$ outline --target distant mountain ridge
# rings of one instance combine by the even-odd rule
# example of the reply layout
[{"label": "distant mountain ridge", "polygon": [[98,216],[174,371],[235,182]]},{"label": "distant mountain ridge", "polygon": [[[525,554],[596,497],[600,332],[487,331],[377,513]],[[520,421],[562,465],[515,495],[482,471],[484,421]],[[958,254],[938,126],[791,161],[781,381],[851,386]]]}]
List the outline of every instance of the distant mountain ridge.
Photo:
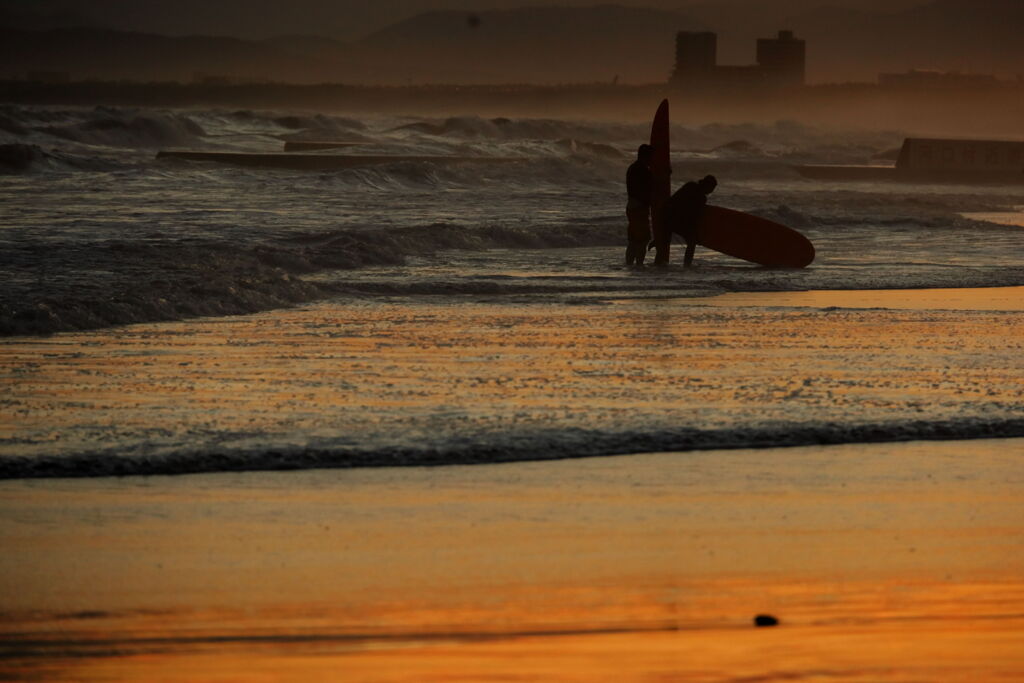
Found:
[{"label": "distant mountain ridge", "polygon": [[308,68],[308,61],[267,44],[233,38],[202,36],[176,37],[101,29],[77,28],[36,31],[0,28],[0,77],[22,77],[30,71],[67,71],[76,79],[174,80],[189,81],[198,72],[229,75],[248,79],[285,79]]},{"label": "distant mountain ridge", "polygon": [[584,7],[533,7],[507,10],[426,12],[393,24],[351,43],[318,36],[291,35],[260,41],[204,36],[177,37],[100,29],[63,29],[48,31],[0,28],[0,77],[23,76],[29,70],[69,70],[75,78],[97,77],[142,80],[190,80],[196,72],[250,79],[264,79],[302,83],[339,82],[374,84],[439,83],[542,83],[595,82],[653,83],[667,80],[674,63],[674,34],[679,30],[713,30],[719,33],[720,63],[753,63],[754,38],[772,36],[777,29],[790,28],[808,43],[808,73],[811,81],[874,81],[878,72],[927,67],[1007,74],[1024,73],[1024,0],[939,0],[897,11],[883,12],[819,6],[808,9],[812,0],[794,1],[795,10],[777,15],[748,0],[687,5],[687,13],[616,5]]},{"label": "distant mountain ridge", "polygon": [[418,83],[429,79],[430,70],[438,69],[457,82],[535,82],[554,83],[613,80],[616,76],[631,82],[655,82],[667,80],[674,61],[674,36],[682,28],[694,30],[706,27],[690,17],[671,11],[610,5],[587,7],[538,7],[513,10],[471,11],[440,11],[421,14],[371,34],[356,44],[375,64]]}]

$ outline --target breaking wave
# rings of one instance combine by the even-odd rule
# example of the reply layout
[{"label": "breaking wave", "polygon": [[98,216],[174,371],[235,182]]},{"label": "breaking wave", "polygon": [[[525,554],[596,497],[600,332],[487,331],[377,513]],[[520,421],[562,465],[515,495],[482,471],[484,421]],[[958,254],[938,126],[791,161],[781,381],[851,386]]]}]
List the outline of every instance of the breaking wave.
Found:
[{"label": "breaking wave", "polygon": [[55,478],[192,474],[196,473],[386,467],[413,467],[502,463],[665,452],[910,441],[1024,437],[1024,419],[991,420],[971,419],[947,421],[916,421],[870,424],[781,424],[762,427],[714,429],[684,428],[647,432],[615,432],[568,429],[527,434],[506,434],[465,442],[409,447],[362,448],[349,446],[255,451],[185,452],[157,455],[128,455],[121,453],[89,453],[67,456],[0,456],[0,479]]},{"label": "breaking wave", "polygon": [[121,165],[109,158],[55,151],[48,151],[35,144],[13,143],[9,144],[0,144],[0,174],[13,174],[52,171],[108,171],[118,169]]},{"label": "breaking wave", "polygon": [[[141,322],[248,313],[317,300],[337,293],[412,293],[418,286],[381,288],[338,279],[333,282],[307,280],[303,276],[327,270],[347,270],[404,263],[409,256],[423,256],[450,249],[479,250],[494,248],[532,249],[617,243],[618,231],[609,223],[603,230],[585,225],[565,225],[558,229],[534,230],[524,228],[488,226],[473,229],[445,224],[429,224],[377,233],[339,230],[295,234],[285,239],[242,246],[225,241],[193,240],[186,242],[113,240],[93,243],[50,243],[46,245],[13,246],[7,252],[3,270],[8,283],[0,297],[0,334],[37,334],[97,328]],[[430,293],[443,293],[452,289],[437,285]]]},{"label": "breaking wave", "polygon": [[[624,226],[622,177],[638,143],[649,134],[648,124],[475,117],[351,117],[282,111],[0,106],[0,199],[6,212],[0,245],[5,257],[0,264],[0,334],[35,334],[200,316],[255,312],[335,295],[510,294],[641,290],[652,285],[620,272],[609,278],[581,277],[577,260],[556,268],[562,278],[492,278],[467,261],[445,278],[423,271],[453,259],[451,253],[607,247],[599,256],[587,255],[605,275],[619,264]],[[1019,268],[1019,230],[961,218],[961,211],[999,211],[1024,203],[1019,194],[1006,190],[906,191],[887,187],[825,188],[796,178],[793,160],[858,162],[889,152],[900,136],[892,132],[829,131],[791,122],[673,127],[675,181],[715,173],[721,180],[715,201],[799,228],[813,240],[820,258],[813,269],[796,275],[725,267],[714,261],[685,278],[672,270],[659,287],[673,290],[691,285],[706,290],[1024,285]],[[341,140],[354,143],[357,154],[394,156],[384,164],[329,171],[236,168],[200,162],[155,160],[154,150],[169,146],[241,152],[280,151],[287,140]],[[499,157],[512,163],[436,163],[421,157]],[[395,272],[363,278],[361,272],[389,267]]]},{"label": "breaking wave", "polygon": [[[122,161],[137,163],[141,157],[125,153],[146,152],[168,147],[199,150],[280,151],[285,140],[337,140],[363,144],[401,154],[498,153],[549,156],[584,155],[620,164],[650,132],[647,124],[465,116],[436,119],[420,117],[355,119],[338,115],[246,110],[167,110],[124,107],[66,108],[0,105],[0,144],[31,144],[46,152],[122,156]],[[673,126],[673,146],[682,156],[701,161],[740,162],[749,163],[815,161],[833,163],[866,163],[890,153],[900,140],[899,132],[840,132],[786,121],[771,124],[711,124],[694,127]]]},{"label": "breaking wave", "polygon": [[[295,229],[269,234],[235,224],[188,231],[180,236],[168,229],[124,230],[79,240],[75,230],[40,241],[17,239],[5,242],[5,258],[0,270],[6,285],[0,292],[0,335],[39,334],[195,317],[241,314],[289,306],[334,296],[509,295],[649,294],[653,287],[664,293],[829,289],[1020,286],[1024,281],[1013,247],[1019,243],[1019,230],[938,215],[888,218],[872,213],[840,219],[816,208],[754,205],[747,210],[803,230],[816,244],[820,259],[812,268],[798,271],[766,270],[700,253],[700,268],[686,274],[677,268],[636,274],[619,267],[622,219],[614,213],[491,222],[486,211],[457,220],[385,227],[374,223],[322,229]],[[538,251],[573,248],[572,256],[541,256]],[[547,260],[552,264],[540,273],[536,265]],[[405,220],[406,213],[390,212],[394,219]],[[419,215],[415,207],[407,213],[412,220]]]}]

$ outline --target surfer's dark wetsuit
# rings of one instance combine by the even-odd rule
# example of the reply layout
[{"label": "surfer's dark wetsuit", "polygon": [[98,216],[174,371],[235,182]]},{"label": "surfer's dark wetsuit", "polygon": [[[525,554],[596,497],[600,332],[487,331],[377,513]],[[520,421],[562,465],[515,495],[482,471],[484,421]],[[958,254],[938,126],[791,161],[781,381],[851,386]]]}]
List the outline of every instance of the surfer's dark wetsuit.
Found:
[{"label": "surfer's dark wetsuit", "polygon": [[697,231],[698,222],[707,203],[707,195],[714,191],[718,181],[713,176],[709,175],[698,181],[690,181],[686,183],[670,197],[665,206],[664,217],[665,232],[670,235],[674,232],[679,233],[684,239],[687,245],[684,258],[684,266],[691,266],[698,238]]},{"label": "surfer's dark wetsuit", "polygon": [[653,185],[652,174],[649,164],[653,149],[648,145],[642,145],[638,148],[637,159],[627,170],[626,179],[628,199],[626,209],[626,213],[628,221],[626,259],[626,265],[643,265],[648,245],[651,238],[651,224],[650,220],[651,198]]}]

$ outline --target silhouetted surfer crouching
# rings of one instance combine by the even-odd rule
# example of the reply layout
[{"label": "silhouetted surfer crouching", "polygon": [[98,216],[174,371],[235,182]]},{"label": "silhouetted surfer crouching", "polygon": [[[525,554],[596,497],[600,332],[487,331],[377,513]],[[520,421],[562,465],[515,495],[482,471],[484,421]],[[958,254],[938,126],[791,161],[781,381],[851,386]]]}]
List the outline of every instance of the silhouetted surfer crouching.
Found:
[{"label": "silhouetted surfer crouching", "polygon": [[626,266],[643,266],[648,243],[651,239],[651,201],[653,184],[651,166],[653,147],[643,144],[638,147],[636,160],[627,170],[626,179],[628,199],[626,209],[628,224],[627,235]]},{"label": "silhouetted surfer crouching", "polygon": [[718,181],[711,175],[707,175],[700,180],[687,182],[670,197],[665,206],[663,215],[664,225],[664,233],[670,237],[672,232],[680,234],[687,243],[684,259],[684,266],[691,266],[698,238],[697,231],[698,224],[707,201],[707,196],[715,190]]}]

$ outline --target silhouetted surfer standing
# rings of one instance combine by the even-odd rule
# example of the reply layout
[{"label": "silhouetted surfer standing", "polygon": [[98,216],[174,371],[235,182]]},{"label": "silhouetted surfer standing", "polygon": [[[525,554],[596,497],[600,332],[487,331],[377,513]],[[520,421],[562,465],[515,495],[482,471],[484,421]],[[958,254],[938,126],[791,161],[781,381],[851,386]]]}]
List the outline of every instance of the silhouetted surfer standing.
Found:
[{"label": "silhouetted surfer standing", "polygon": [[650,145],[643,144],[638,147],[636,161],[628,167],[626,178],[628,200],[625,212],[628,220],[626,260],[626,266],[643,266],[648,243],[651,239],[651,201],[653,184],[652,172],[650,167],[653,149]]},{"label": "silhouetted surfer standing", "polygon": [[708,175],[698,181],[690,181],[686,183],[669,198],[664,210],[665,232],[669,237],[673,231],[682,235],[687,244],[684,260],[684,266],[692,265],[695,248],[697,244],[697,226],[704,208],[707,203],[707,195],[713,192],[717,185],[717,179],[712,175]]}]

